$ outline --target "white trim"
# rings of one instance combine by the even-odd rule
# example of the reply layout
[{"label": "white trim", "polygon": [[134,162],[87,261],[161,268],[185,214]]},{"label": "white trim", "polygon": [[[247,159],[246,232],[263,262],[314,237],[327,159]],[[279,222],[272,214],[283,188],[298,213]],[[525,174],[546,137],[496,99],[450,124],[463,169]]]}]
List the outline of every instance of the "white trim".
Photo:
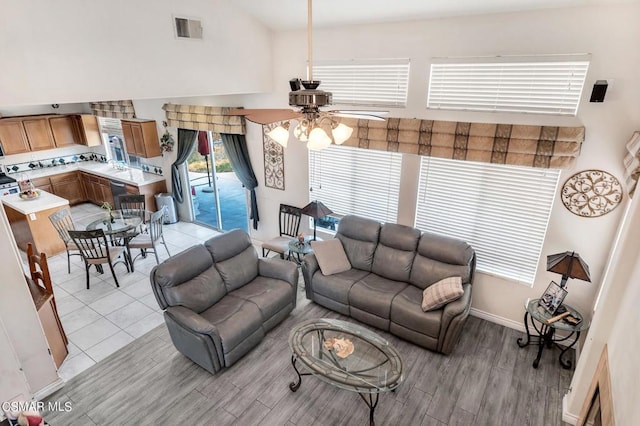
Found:
[{"label": "white trim", "polygon": [[470,310],[470,314],[478,318],[483,319],[496,324],[504,326],[508,328],[514,329],[521,332],[526,333],[526,331],[523,323],[519,322],[500,316],[484,311],[472,307]]},{"label": "white trim", "polygon": [[57,378],[59,379],[46,386],[42,389],[38,391],[34,394],[33,399],[40,401],[52,394],[63,387],[66,382],[61,378]]},{"label": "white trim", "polygon": [[579,417],[569,412],[568,413],[568,408],[567,408],[569,403],[568,401],[570,393],[570,390],[569,392],[565,394],[562,400],[562,419],[563,421],[572,425],[576,425],[578,421]]}]

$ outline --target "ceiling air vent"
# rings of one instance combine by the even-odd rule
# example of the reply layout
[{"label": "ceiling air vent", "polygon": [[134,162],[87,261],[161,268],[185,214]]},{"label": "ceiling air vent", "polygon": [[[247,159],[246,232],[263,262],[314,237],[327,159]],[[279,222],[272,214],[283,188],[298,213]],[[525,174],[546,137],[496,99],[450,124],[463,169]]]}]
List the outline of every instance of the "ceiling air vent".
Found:
[{"label": "ceiling air vent", "polygon": [[192,19],[181,17],[174,17],[176,36],[180,38],[202,39],[203,30],[200,20]]}]

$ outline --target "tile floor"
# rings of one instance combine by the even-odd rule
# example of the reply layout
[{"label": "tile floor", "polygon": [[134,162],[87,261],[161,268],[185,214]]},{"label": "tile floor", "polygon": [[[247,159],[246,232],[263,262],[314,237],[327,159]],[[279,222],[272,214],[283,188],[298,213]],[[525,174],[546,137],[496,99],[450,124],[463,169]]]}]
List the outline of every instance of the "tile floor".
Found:
[{"label": "tile floor", "polygon": [[[104,274],[98,274],[94,268],[90,268],[90,289],[86,290],[86,281],[84,265],[79,256],[71,256],[71,273],[67,273],[67,263],[66,252],[47,258],[61,321],[69,339],[69,355],[59,369],[59,374],[63,379],[68,380],[164,322],[162,314],[153,294],[149,279],[149,273],[156,263],[153,254],[148,255],[146,259],[139,257],[135,262],[135,272],[128,274],[125,267],[121,262],[114,267],[121,288],[117,288],[107,267]],[[179,222],[164,226],[164,234],[170,254],[175,254],[217,234],[214,230],[191,223]],[[103,211],[93,204],[83,204],[72,207],[72,215],[78,229],[83,229],[95,214]],[[159,251],[160,262],[169,257],[161,244]],[[23,252],[23,261],[26,266],[26,257]]]}]

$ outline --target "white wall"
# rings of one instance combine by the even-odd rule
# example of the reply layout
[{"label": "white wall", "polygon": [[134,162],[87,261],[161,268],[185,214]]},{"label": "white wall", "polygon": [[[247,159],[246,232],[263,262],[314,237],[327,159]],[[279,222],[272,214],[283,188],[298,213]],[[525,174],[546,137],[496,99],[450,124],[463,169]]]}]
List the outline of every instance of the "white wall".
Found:
[{"label": "white wall", "polygon": [[[637,101],[640,85],[636,70],[640,68],[640,50],[630,48],[640,37],[640,28],[635,22],[640,13],[640,5],[589,7],[491,15],[320,30],[314,31],[314,58],[319,60],[365,58],[411,58],[410,90],[407,109],[392,109],[389,116],[462,121],[483,121],[503,123],[557,125],[585,125],[587,136],[575,168],[561,172],[560,185],[575,172],[593,168],[606,170],[622,180],[624,144],[640,125],[640,105]],[[444,56],[565,54],[570,53],[591,53],[591,62],[578,117],[553,117],[517,114],[426,111],[426,98],[430,58]],[[498,317],[503,323],[518,326],[522,321],[524,299],[541,296],[550,281],[561,277],[545,271],[546,255],[572,249],[579,252],[591,268],[592,284],[570,279],[567,302],[589,316],[594,296],[602,280],[602,274],[624,206],[603,217],[587,219],[572,215],[556,197],[534,288],[485,274],[478,274],[474,287],[473,308]],[[306,150],[298,143],[291,141],[285,155],[286,192],[263,188],[258,192],[261,215],[260,229],[252,235],[257,239],[267,238],[277,233],[277,204],[282,201],[301,206],[308,202],[308,167]],[[304,31],[277,33],[274,37],[275,91],[271,96],[252,96],[252,101],[260,106],[286,107],[289,78],[305,75],[306,40]],[[405,200],[398,213],[399,222],[410,223],[414,216],[414,185],[403,185],[399,200]],[[604,103],[596,104],[587,102],[596,79],[614,80],[610,86]],[[250,125],[248,134],[252,158],[261,158],[259,125]],[[416,179],[418,160],[404,160],[403,179]],[[263,184],[263,169],[259,161],[253,161],[256,173]]]},{"label": "white wall", "polygon": [[[14,1],[2,0],[0,4],[0,61],[2,68],[0,79],[0,105],[29,105],[123,99],[134,99],[238,93],[252,93],[268,91],[271,83],[270,32],[256,21],[236,9],[232,2],[221,0],[192,0],[187,2],[175,0],[135,1],[119,0],[97,2],[78,0],[55,2],[39,0]],[[175,39],[172,14],[201,19],[204,30],[204,40]]]}]

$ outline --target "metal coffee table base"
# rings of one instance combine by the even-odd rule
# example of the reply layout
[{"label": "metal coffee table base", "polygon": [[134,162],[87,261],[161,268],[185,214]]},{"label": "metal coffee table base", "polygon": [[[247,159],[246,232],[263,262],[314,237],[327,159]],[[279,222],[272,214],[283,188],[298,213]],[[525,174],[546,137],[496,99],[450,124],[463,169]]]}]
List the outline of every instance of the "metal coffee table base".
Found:
[{"label": "metal coffee table base", "polygon": [[[377,406],[379,398],[379,393],[359,393],[358,394],[369,408],[369,426],[375,426],[374,416],[375,410]],[[312,373],[301,373],[296,366],[297,358],[295,355],[292,355],[291,361],[294,369],[297,375],[297,381],[291,382],[289,385],[289,387],[292,392],[296,392],[300,387],[302,379],[302,376],[313,375]]]}]

